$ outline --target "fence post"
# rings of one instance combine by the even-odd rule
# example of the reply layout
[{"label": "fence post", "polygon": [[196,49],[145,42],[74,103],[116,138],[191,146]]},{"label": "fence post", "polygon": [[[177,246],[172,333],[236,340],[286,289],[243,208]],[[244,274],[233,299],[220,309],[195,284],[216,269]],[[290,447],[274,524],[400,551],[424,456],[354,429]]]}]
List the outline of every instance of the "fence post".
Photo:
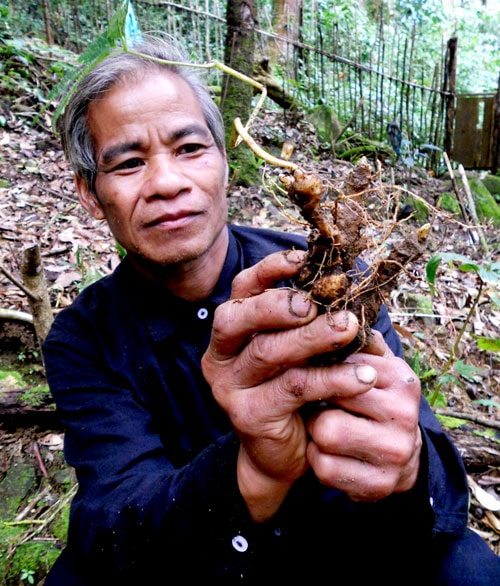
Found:
[{"label": "fence post", "polygon": [[456,81],[457,49],[457,38],[453,36],[448,42],[447,56],[445,66],[443,90],[449,92],[444,98],[446,106],[445,119],[444,151],[451,157],[453,132],[455,110],[454,105],[455,101]]},{"label": "fence post", "polygon": [[500,76],[499,74],[498,85],[494,103],[494,113],[492,151],[492,173],[495,174],[499,171],[500,167]]},{"label": "fence post", "polygon": [[45,23],[46,40],[48,45],[51,46],[53,45],[53,39],[51,29],[50,18],[50,14],[47,0],[43,0],[44,19]]}]

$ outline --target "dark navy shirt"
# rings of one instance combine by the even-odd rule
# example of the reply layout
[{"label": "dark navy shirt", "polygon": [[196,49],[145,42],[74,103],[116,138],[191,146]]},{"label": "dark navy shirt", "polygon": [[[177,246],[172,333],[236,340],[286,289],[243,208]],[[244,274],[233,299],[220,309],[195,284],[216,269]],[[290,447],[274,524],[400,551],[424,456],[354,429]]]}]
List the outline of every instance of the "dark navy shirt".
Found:
[{"label": "dark navy shirt", "polygon": [[[342,492],[322,486],[310,472],[295,483],[275,518],[261,524],[252,523],[238,489],[236,474],[238,441],[223,411],[216,403],[201,371],[200,360],[208,345],[215,307],[229,298],[232,279],[238,273],[276,250],[307,247],[303,236],[230,225],[229,247],[223,271],[212,295],[202,302],[184,302],[139,275],[126,258],[113,273],[83,290],[72,305],[58,314],[43,347],[48,380],[64,428],[66,461],[76,469],[79,487],[73,501],[67,547],[46,580],[46,586],[84,586],[169,583],[168,576],[179,576],[178,584],[194,580],[216,580],[216,584],[262,584],[262,575],[271,580],[323,577],[333,564],[355,555],[357,539],[364,543],[363,559],[369,564],[366,550],[372,552],[373,564],[381,563],[380,555],[414,555],[415,547],[430,548],[433,534],[462,534],[467,522],[467,487],[462,461],[422,397],[420,422],[424,442],[419,480],[413,490],[372,503],[354,503]],[[376,326],[396,354],[401,356],[401,345],[384,306]],[[165,580],[153,581],[164,572]]]}]

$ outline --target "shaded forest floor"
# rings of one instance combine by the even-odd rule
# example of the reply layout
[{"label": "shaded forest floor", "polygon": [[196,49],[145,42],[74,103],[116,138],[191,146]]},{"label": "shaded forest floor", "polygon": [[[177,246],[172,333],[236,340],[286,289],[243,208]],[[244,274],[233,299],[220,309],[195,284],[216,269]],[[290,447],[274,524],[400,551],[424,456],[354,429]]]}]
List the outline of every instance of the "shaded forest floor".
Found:
[{"label": "shaded forest floor", "polygon": [[[50,131],[50,117],[47,113],[35,129],[28,123],[34,116],[33,96],[26,92],[9,103],[2,102],[0,116],[0,310],[30,313],[29,303],[20,283],[20,266],[26,246],[39,244],[54,313],[69,305],[83,287],[98,277],[110,273],[119,262],[118,252],[105,224],[94,221],[81,209],[75,197],[71,172],[63,157],[57,137]],[[461,272],[456,266],[440,265],[436,281],[436,292],[433,296],[426,279],[426,262],[437,252],[456,252],[480,264],[484,256],[479,244],[472,244],[469,230],[457,218],[439,208],[443,194],[453,192],[449,177],[436,178],[421,168],[408,169],[389,160],[380,163],[370,161],[383,189],[393,194],[390,205],[410,205],[418,212],[404,223],[404,231],[413,231],[429,220],[432,225],[424,255],[401,274],[387,299],[392,319],[402,339],[408,362],[419,372],[425,393],[432,393],[478,292],[479,285],[475,272]],[[65,537],[54,529],[54,513],[67,503],[74,489],[72,474],[65,466],[62,451],[63,434],[47,398],[32,408],[18,409],[7,400],[45,383],[42,360],[36,344],[32,325],[16,314],[0,319],[0,403],[4,409],[0,426],[0,491],[5,490],[14,470],[25,470],[21,491],[5,501],[0,519],[26,522],[22,537],[25,542],[42,541],[58,549]],[[498,338],[500,333],[499,291],[487,285],[482,291],[471,320],[461,338],[453,368],[435,406],[461,452],[469,474],[471,489],[470,525],[500,553],[500,524],[497,506],[500,489],[499,354],[479,349],[474,336]],[[283,117],[275,111],[262,112],[252,130],[253,137],[266,149],[279,157],[284,140],[294,144],[292,159],[333,186],[342,182],[353,165],[335,158],[327,147],[319,142],[313,126],[303,119],[293,129],[285,128]],[[262,184],[250,187],[234,186],[228,195],[231,221],[243,224],[308,233],[296,210],[277,188],[279,169],[262,168]],[[497,229],[487,225],[484,229],[493,256],[499,252]],[[419,201],[427,203],[431,214],[422,216]]]}]

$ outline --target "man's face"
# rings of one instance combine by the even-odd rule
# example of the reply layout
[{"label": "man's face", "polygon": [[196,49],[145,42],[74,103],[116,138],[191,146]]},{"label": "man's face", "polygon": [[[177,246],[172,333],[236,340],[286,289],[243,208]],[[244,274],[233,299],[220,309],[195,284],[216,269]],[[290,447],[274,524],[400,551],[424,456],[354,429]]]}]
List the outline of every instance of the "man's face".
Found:
[{"label": "man's face", "polygon": [[225,154],[218,149],[204,119],[200,105],[188,84],[173,73],[147,73],[141,80],[122,80],[102,99],[91,104],[88,114],[90,128],[94,139],[98,173],[95,186],[97,200],[82,181],[77,179],[77,187],[82,205],[97,219],[106,219],[115,238],[137,262],[147,261],[160,264],[187,263],[206,255],[220,241],[227,218],[227,202],[226,198],[227,168]]}]

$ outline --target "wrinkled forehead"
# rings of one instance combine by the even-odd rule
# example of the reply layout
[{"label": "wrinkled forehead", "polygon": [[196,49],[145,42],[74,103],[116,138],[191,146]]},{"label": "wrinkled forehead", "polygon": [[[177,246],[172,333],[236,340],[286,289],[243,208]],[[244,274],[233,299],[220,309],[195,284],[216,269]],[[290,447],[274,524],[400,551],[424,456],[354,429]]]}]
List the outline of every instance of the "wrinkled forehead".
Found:
[{"label": "wrinkled forehead", "polygon": [[198,96],[191,86],[182,77],[175,73],[167,70],[157,69],[143,72],[126,74],[115,80],[104,92],[89,103],[87,111],[88,123],[103,110],[112,111],[115,115],[124,116],[134,112],[139,115],[147,111],[153,111],[163,112],[167,111],[190,112],[193,116],[204,118],[202,105]]}]

